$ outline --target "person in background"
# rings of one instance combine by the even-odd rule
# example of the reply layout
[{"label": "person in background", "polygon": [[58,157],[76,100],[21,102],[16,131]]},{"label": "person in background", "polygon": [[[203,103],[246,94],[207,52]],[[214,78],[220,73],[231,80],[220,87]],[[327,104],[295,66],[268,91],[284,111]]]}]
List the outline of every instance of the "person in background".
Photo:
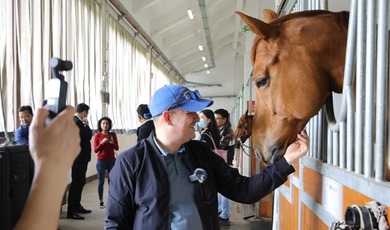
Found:
[{"label": "person in background", "polygon": [[33,117],[33,111],[31,107],[32,106],[26,105],[24,106],[19,107],[18,112],[19,119],[21,124],[19,128],[15,131],[15,140],[17,144],[22,145],[29,145],[29,127],[32,121]]},{"label": "person in background", "polygon": [[220,148],[219,143],[220,136],[219,132],[213,111],[208,109],[203,109],[199,114],[200,121],[196,123],[201,130],[200,133],[200,140],[207,143],[207,144],[211,150],[214,150],[214,143],[216,148]]},{"label": "person in background", "polygon": [[221,108],[214,111],[215,118],[217,125],[219,129],[221,139],[220,140],[220,148],[226,150],[228,150],[228,162],[227,162],[231,167],[233,162],[234,154],[234,132],[232,128],[232,126],[230,122],[230,115],[228,111],[224,109]]},{"label": "person in background", "polygon": [[[72,180],[70,184],[68,198],[68,205],[67,218],[70,219],[80,220],[84,220],[84,217],[79,215],[80,214],[91,213],[91,210],[86,209],[81,205],[81,201],[82,191],[84,186],[86,182],[86,174],[88,163],[91,159],[91,145],[90,141],[92,137],[92,130],[90,129],[87,117],[89,113],[89,106],[84,103],[79,103],[76,108],[76,112],[74,116],[74,120],[76,124],[79,128],[79,133],[81,150],[79,154],[73,163],[71,176]],[[66,152],[62,153],[66,155]]]},{"label": "person in background", "polygon": [[166,85],[156,91],[152,97],[149,106],[155,126],[155,130],[150,136],[119,155],[115,164],[110,173],[110,186],[106,210],[105,229],[203,229],[208,230],[219,229],[217,193],[221,193],[228,198],[237,202],[249,204],[257,201],[281,185],[287,180],[287,176],[295,171],[292,164],[307,153],[309,146],[309,139],[305,131],[297,135],[297,140],[287,148],[285,155],[260,173],[250,177],[241,176],[237,169],[231,167],[220,157],[212,152],[210,148],[203,142],[195,140],[195,124],[200,121],[198,112],[211,105],[214,101],[202,98],[197,90],[192,91],[181,85]]},{"label": "person in background", "polygon": [[151,121],[151,116],[150,111],[147,104],[140,104],[137,109],[138,117],[138,119],[141,124],[137,129],[137,142],[143,139],[147,138],[154,129],[154,125],[152,119]]},{"label": "person in background", "polygon": [[102,117],[98,122],[98,130],[99,132],[94,135],[94,152],[97,153],[97,158],[96,167],[98,174],[98,181],[99,179],[98,188],[98,194],[100,203],[99,206],[101,209],[105,208],[103,198],[104,183],[106,170],[109,174],[115,163],[115,150],[119,149],[117,137],[115,132],[111,132],[112,126],[112,120],[107,117]]},{"label": "person in background", "polygon": [[60,209],[64,192],[68,183],[68,175],[74,160],[80,151],[80,143],[79,130],[72,118],[75,111],[74,108],[69,106],[60,113],[46,126],[45,120],[49,114],[48,110],[41,108],[35,111],[35,115],[31,123],[29,139],[29,149],[36,166],[34,177],[30,192],[21,215],[14,229],[17,230],[26,230],[57,229],[60,215]]},{"label": "person in background", "polygon": [[[22,145],[27,146],[29,145],[29,128],[33,118],[33,112],[32,107],[28,105],[23,105],[25,106],[20,106],[18,109],[18,114],[21,125],[20,126],[15,132],[15,140],[18,145]],[[30,184],[32,183],[34,174],[34,168],[35,168],[33,159],[32,158],[30,153],[29,155],[29,180]]]},{"label": "person in background", "polygon": [[[234,133],[231,127],[231,124],[229,120],[229,114],[227,110],[221,108],[214,111],[214,114],[217,125],[218,126],[221,138],[220,139],[220,147],[225,150],[228,150],[228,163],[231,167],[234,154],[234,144],[232,143],[234,138]],[[231,206],[230,200],[223,196],[222,194],[218,193],[218,200],[219,220],[221,226],[230,226],[230,219],[229,221]]]}]

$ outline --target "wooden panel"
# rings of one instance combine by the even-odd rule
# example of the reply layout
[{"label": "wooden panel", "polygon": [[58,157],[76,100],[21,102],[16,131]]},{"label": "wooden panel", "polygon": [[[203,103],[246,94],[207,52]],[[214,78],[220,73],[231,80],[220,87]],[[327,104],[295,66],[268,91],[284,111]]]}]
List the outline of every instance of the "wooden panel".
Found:
[{"label": "wooden panel", "polygon": [[321,204],[322,204],[322,175],[319,173],[307,167],[304,168],[303,187],[305,192],[310,196],[317,202]]},{"label": "wooden panel", "polygon": [[[259,217],[272,218],[273,212],[273,193],[272,193],[262,198],[259,202],[259,208],[257,217]],[[268,166],[263,163],[260,163],[260,169],[261,171],[265,169]],[[252,164],[251,172],[254,173],[251,175],[255,174],[255,164]],[[252,156],[255,156],[254,151],[252,152]],[[252,162],[256,163],[256,161],[254,159]]]},{"label": "wooden panel", "polygon": [[259,202],[259,208],[258,217],[261,217],[272,218],[273,210],[273,198],[274,193],[272,193],[262,198]]},{"label": "wooden panel", "polygon": [[312,229],[319,230],[328,230],[329,228],[326,224],[319,219],[306,205],[302,204],[302,216],[301,229],[304,230],[314,230]]},{"label": "wooden panel", "polygon": [[293,198],[291,205],[289,202],[283,195],[280,195],[280,204],[279,209],[280,207],[279,216],[279,220],[280,230],[287,230],[298,229],[298,216],[299,218],[298,211],[298,198],[299,193],[298,189],[294,186],[292,186],[292,190]]},{"label": "wooden panel", "polygon": [[284,184],[285,185],[283,186],[290,187],[290,183],[291,185],[290,180],[291,176],[290,178],[289,176]]},{"label": "wooden panel", "polygon": [[293,166],[295,170],[296,171],[292,174],[296,177],[299,178],[299,172],[300,168],[299,165],[300,167],[299,160],[295,160],[297,161],[293,162]]}]

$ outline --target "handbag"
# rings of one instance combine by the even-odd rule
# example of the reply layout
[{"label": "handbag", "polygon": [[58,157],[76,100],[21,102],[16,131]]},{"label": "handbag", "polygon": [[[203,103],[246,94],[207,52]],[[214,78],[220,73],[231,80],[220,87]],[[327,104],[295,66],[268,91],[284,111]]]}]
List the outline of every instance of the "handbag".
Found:
[{"label": "handbag", "polygon": [[225,162],[227,162],[227,157],[228,151],[226,150],[221,149],[217,149],[213,138],[208,133],[204,132],[204,134],[208,136],[211,140],[213,144],[214,147],[213,152],[217,154],[219,156],[224,159]]}]

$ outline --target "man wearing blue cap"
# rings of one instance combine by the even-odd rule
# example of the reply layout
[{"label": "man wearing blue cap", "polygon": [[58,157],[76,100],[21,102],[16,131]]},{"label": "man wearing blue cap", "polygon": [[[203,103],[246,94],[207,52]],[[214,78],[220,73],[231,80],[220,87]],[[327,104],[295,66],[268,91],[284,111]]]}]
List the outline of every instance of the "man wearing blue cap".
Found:
[{"label": "man wearing blue cap", "polygon": [[191,91],[185,87],[177,85],[166,85],[155,92],[149,104],[149,108],[155,125],[155,131],[147,138],[140,141],[137,145],[122,153],[118,158],[115,165],[110,174],[110,187],[106,212],[106,229],[167,229],[206,230],[219,229],[217,192],[234,201],[247,204],[256,202],[285,182],[288,175],[294,172],[293,162],[307,153],[309,142],[306,132],[301,132],[294,143],[289,146],[284,157],[257,175],[250,177],[245,177],[239,174],[237,170],[229,166],[204,143],[193,139],[195,138],[195,125],[200,120],[197,112],[211,105],[214,101],[202,98],[197,90]]}]

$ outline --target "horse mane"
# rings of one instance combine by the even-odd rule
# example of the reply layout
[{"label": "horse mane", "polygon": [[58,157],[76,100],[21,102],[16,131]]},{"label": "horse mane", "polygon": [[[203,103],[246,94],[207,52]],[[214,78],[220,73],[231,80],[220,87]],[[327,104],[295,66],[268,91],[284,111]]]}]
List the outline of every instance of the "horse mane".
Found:
[{"label": "horse mane", "polygon": [[292,19],[308,17],[320,17],[325,16],[336,15],[336,14],[341,16],[340,18],[342,22],[348,24],[349,15],[349,11],[345,11],[337,12],[337,13],[325,10],[312,10],[308,11],[305,11],[297,12],[278,17],[273,20],[272,20],[267,24],[273,25],[280,24],[284,22]]}]

